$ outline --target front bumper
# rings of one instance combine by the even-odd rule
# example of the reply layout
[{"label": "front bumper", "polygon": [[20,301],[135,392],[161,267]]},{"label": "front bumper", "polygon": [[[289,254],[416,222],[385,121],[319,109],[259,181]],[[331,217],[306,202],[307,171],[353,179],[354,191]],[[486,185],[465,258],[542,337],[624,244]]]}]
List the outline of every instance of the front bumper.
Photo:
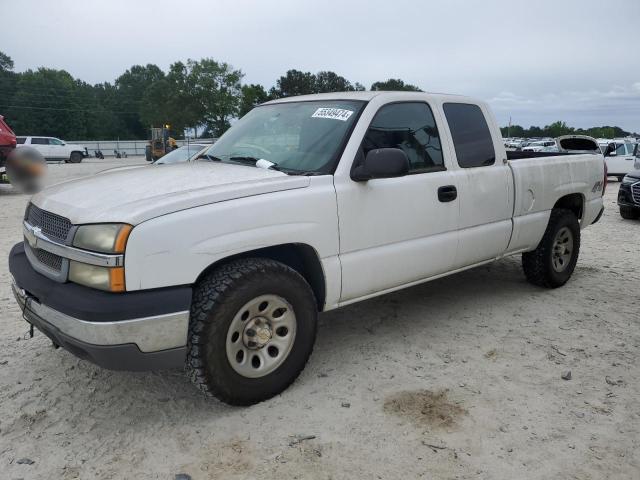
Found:
[{"label": "front bumper", "polygon": [[[619,206],[640,208],[640,202],[635,202],[631,190],[633,184],[624,184],[624,183],[620,185],[618,192],[617,203]],[[639,179],[637,183],[640,183]]]},{"label": "front bumper", "polygon": [[79,357],[106,368],[118,370],[146,370],[181,367],[185,359],[191,297],[191,288],[187,286],[164,289],[115,294],[92,289],[71,283],[58,283],[36,272],[27,260],[23,244],[17,244],[10,252],[9,267],[14,279],[12,287],[14,295],[22,310],[25,320],[37,328],[54,342]]}]

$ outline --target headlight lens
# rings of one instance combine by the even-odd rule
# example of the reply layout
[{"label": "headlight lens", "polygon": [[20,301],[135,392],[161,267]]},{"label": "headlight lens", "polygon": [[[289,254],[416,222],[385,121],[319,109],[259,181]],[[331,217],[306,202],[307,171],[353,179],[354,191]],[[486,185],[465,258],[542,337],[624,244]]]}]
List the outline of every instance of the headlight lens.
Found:
[{"label": "headlight lens", "polygon": [[625,184],[631,184],[635,183],[640,182],[640,178],[631,177],[629,176],[625,176],[623,179],[622,183]]},{"label": "headlight lens", "polygon": [[69,266],[69,280],[73,282],[93,288],[113,292],[121,292],[125,290],[125,279],[123,267],[114,267],[114,268],[91,265],[75,261],[70,261]]},{"label": "headlight lens", "polygon": [[127,240],[133,226],[126,224],[95,224],[93,225],[84,225],[79,227],[74,237],[73,244],[74,247],[105,253],[124,253]]}]

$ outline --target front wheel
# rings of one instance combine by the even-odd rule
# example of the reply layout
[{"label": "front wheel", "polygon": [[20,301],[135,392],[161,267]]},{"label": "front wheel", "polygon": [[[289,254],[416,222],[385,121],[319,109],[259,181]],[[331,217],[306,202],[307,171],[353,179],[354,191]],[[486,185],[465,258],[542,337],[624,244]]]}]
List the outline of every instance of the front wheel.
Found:
[{"label": "front wheel", "polygon": [[69,163],[78,163],[82,162],[83,156],[80,152],[72,152],[69,159]]},{"label": "front wheel", "polygon": [[549,288],[556,288],[565,284],[571,276],[578,260],[580,244],[580,227],[576,215],[571,211],[564,209],[553,209],[551,214],[547,228],[543,237],[536,249],[522,254],[522,263],[525,276],[530,283]]},{"label": "front wheel", "polygon": [[188,339],[187,371],[194,384],[205,393],[232,405],[250,405],[270,398],[286,389],[297,377],[303,369],[312,351],[316,334],[317,304],[311,288],[302,276],[284,264],[269,259],[252,258],[237,260],[222,266],[203,278],[194,289]]},{"label": "front wheel", "polygon": [[640,218],[640,209],[638,209],[630,207],[622,207],[621,205],[620,210],[620,214],[623,219],[635,220],[636,219]]}]

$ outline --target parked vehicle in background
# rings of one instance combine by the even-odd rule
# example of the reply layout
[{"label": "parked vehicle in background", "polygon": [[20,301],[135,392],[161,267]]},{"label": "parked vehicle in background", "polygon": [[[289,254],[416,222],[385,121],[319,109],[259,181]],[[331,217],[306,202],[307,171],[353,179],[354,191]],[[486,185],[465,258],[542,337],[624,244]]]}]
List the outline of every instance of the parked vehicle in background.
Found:
[{"label": "parked vehicle in background", "polygon": [[544,151],[551,152],[557,152],[558,148],[554,140],[542,140],[538,141],[534,141],[527,144],[527,146],[523,147],[522,151],[540,152]]},{"label": "parked vehicle in background", "polygon": [[70,163],[80,163],[84,157],[88,157],[88,151],[85,146],[77,144],[68,144],[64,141],[54,137],[19,136],[17,139],[17,148],[24,146],[29,146],[39,151],[47,161],[54,161]]},{"label": "parked vehicle in background", "polygon": [[606,149],[601,151],[596,139],[590,136],[582,135],[566,135],[556,138],[555,141],[556,145],[560,153],[584,153],[597,154],[601,153],[603,154],[607,153]]},{"label": "parked vehicle in background", "polygon": [[491,262],[508,255],[521,254],[525,276],[532,284],[553,289],[568,282],[578,261],[581,231],[603,215],[604,161],[601,154],[505,152],[496,121],[486,103],[458,95],[376,91],[320,94],[274,100],[251,110],[195,161],[160,167],[112,171],[50,187],[32,198],[23,217],[24,241],[13,247],[9,261],[14,293],[26,320],[72,353],[111,369],[140,370],[186,365],[189,377],[201,391],[233,404],[246,405],[268,399],[286,389],[303,369],[313,349],[319,313]]},{"label": "parked vehicle in background", "polygon": [[617,202],[621,216],[625,219],[636,219],[640,218],[640,165],[637,165],[636,169],[627,174],[622,180],[619,188]]},{"label": "parked vehicle in background", "polygon": [[152,163],[156,165],[179,163],[189,161],[190,161],[197,157],[200,152],[203,152],[207,148],[211,146],[210,144],[205,144],[191,143],[183,146],[171,151]]},{"label": "parked vehicle in background", "polygon": [[622,181],[623,177],[634,170],[637,159],[638,150],[637,143],[627,139],[612,139],[614,140],[599,139],[598,142],[603,150],[606,146],[613,143],[616,148],[608,154],[606,160],[608,171],[608,175],[617,177],[619,181]]},{"label": "parked vehicle in background", "polygon": [[4,116],[0,115],[0,183],[8,183],[8,179],[6,177],[6,170],[5,166],[6,160],[9,155],[16,147],[17,142],[15,134],[4,120]]}]

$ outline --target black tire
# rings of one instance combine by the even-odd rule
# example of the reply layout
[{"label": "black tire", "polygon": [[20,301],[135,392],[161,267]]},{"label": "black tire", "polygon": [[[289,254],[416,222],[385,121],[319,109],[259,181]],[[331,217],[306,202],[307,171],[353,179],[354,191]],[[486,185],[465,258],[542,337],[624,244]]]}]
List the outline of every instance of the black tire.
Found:
[{"label": "black tire", "polygon": [[625,207],[621,206],[619,212],[620,210],[620,214],[623,219],[634,220],[640,218],[640,209],[638,209],[631,207]]},{"label": "black tire", "polygon": [[72,152],[69,159],[69,163],[78,163],[82,162],[83,156],[81,152]]},{"label": "black tire", "polygon": [[[535,250],[522,254],[522,265],[527,280],[532,284],[548,288],[556,288],[565,284],[572,275],[579,256],[580,240],[580,227],[576,215],[568,209],[553,209],[544,236]],[[570,258],[562,271],[557,271],[554,267],[554,243],[558,234],[566,227],[572,234],[572,250]]]},{"label": "black tire", "polygon": [[[275,396],[287,388],[298,376],[305,366],[314,346],[317,322],[317,304],[310,286],[300,274],[282,263],[269,259],[249,258],[236,260],[224,265],[205,276],[195,287],[191,307],[186,370],[191,380],[207,396],[214,396],[226,403],[234,405],[251,405]],[[296,332],[291,349],[281,364],[272,372],[257,378],[249,378],[238,373],[231,365],[226,352],[227,335],[231,324],[243,305],[255,298],[266,294],[277,295],[289,302],[294,311],[296,322]]]}]

